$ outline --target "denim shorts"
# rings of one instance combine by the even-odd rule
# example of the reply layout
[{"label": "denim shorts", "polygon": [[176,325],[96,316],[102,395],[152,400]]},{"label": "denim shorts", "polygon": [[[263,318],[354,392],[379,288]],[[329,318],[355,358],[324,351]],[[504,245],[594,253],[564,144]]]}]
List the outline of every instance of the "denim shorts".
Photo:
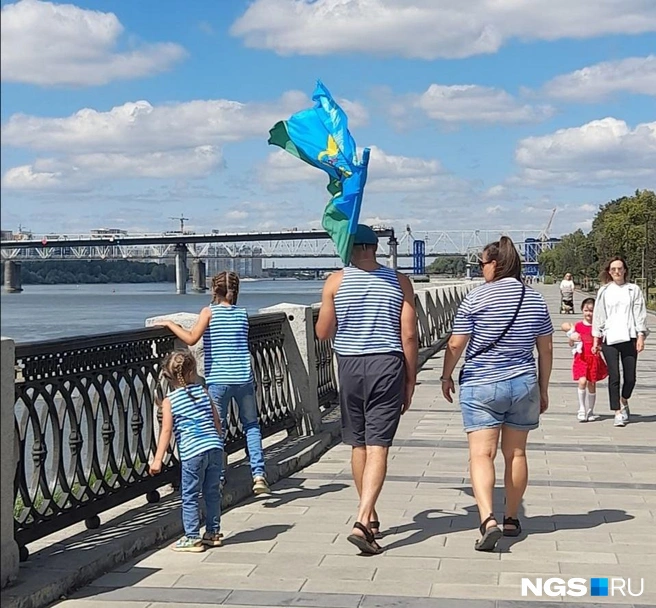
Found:
[{"label": "denim shorts", "polygon": [[524,374],[510,379],[482,385],[474,385],[466,384],[460,388],[459,400],[463,419],[464,429],[467,433],[479,430],[495,428],[503,425],[520,430],[528,431],[538,428],[540,411],[540,396],[536,374]]}]

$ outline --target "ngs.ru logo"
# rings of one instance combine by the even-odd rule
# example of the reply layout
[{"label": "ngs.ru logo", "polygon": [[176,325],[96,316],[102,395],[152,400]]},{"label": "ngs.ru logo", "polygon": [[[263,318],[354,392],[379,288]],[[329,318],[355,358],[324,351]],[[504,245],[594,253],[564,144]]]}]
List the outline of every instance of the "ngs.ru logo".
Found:
[{"label": "ngs.ru logo", "polygon": [[593,578],[589,579],[581,578],[572,578],[565,580],[561,578],[549,578],[545,580],[541,578],[532,579],[522,578],[521,589],[521,594],[524,598],[531,593],[535,596],[541,597],[543,594],[552,597],[564,596],[581,597],[589,594],[593,596],[630,596],[637,597],[642,595],[644,591],[644,579],[639,579],[609,578]]}]

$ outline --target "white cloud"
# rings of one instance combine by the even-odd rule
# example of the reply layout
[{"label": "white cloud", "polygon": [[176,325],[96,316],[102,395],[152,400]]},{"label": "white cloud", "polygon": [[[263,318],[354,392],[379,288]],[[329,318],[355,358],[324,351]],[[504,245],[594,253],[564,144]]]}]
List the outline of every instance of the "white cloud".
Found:
[{"label": "white cloud", "polygon": [[[465,183],[444,169],[438,160],[392,155],[375,146],[371,146],[371,153],[366,190],[370,192],[378,192],[405,193],[415,191],[430,191],[438,188],[449,189],[460,187]],[[286,183],[307,182],[325,186],[328,180],[325,173],[304,163],[290,154],[282,150],[276,150],[269,155],[260,170],[261,181],[265,184],[276,188]]]},{"label": "white cloud", "polygon": [[[63,186],[67,180],[78,184],[82,173],[86,182],[101,178],[160,177],[197,177],[206,175],[222,165],[222,146],[252,138],[266,139],[270,128],[278,121],[311,104],[307,96],[297,91],[289,91],[272,103],[243,103],[224,99],[200,100],[156,106],[146,101],[130,102],[103,112],[88,108],[83,109],[67,117],[55,118],[14,114],[2,127],[2,145],[49,153],[52,157],[36,159],[33,164],[19,168],[6,176],[2,185],[11,188],[47,188],[52,185]],[[351,123],[357,127],[368,120],[367,111],[359,102],[341,100],[351,117]],[[52,167],[56,167],[57,176],[49,176]]]},{"label": "white cloud", "polygon": [[96,180],[105,179],[150,178],[203,177],[222,166],[221,150],[212,146],[200,146],[195,148],[173,151],[136,154],[120,153],[96,153],[68,156],[60,159],[54,158],[39,159],[32,165],[19,166],[8,170],[3,177],[2,186],[7,189],[22,190],[45,190],[53,188],[64,189],[68,188],[77,189]]},{"label": "white cloud", "polygon": [[639,124],[633,130],[624,121],[609,117],[577,127],[559,130],[552,134],[520,140],[515,153],[515,158],[521,170],[519,176],[512,182],[527,185],[559,185],[574,184],[601,185],[611,183],[628,183],[635,187],[650,186],[656,181],[656,122]]},{"label": "white cloud", "polygon": [[650,55],[646,57],[634,57],[621,60],[604,62],[559,76],[546,83],[543,88],[543,93],[550,97],[566,101],[585,102],[594,102],[602,100],[611,96],[615,93],[623,92],[656,96],[656,55]]},{"label": "white cloud", "polygon": [[300,92],[291,91],[282,95],[278,101],[269,104],[245,103],[221,99],[192,101],[152,107],[148,101],[129,102],[105,112],[85,108],[66,118],[45,118],[20,114],[13,115],[2,128],[3,145],[42,150],[63,150],[74,149],[79,152],[116,152],[165,150],[206,145],[220,145],[227,142],[243,140],[252,137],[265,137],[274,123],[307,105],[307,97]]},{"label": "white cloud", "polygon": [[656,3],[646,0],[605,1],[591,0],[534,0],[527,2],[512,0],[471,0],[467,3],[456,0],[305,0],[255,0],[232,26],[231,33],[242,38],[248,47],[271,49],[282,55],[326,55],[336,53],[368,53],[425,59],[466,57],[484,53],[494,53],[509,40],[555,40],[563,38],[583,39],[610,34],[637,34],[656,31]]},{"label": "white cloud", "polygon": [[54,189],[61,186],[61,173],[35,170],[33,166],[28,165],[14,167],[9,169],[2,178],[2,186],[9,189],[35,190],[50,189]]},{"label": "white cloud", "polygon": [[7,4],[2,7],[1,24],[1,73],[3,81],[24,83],[48,86],[73,86],[102,85],[114,80],[137,78],[167,70],[186,57],[187,53],[180,45],[171,43],[142,44],[125,51],[117,51],[117,46],[124,29],[115,14],[79,8],[71,4],[57,4],[35,0],[22,0],[14,4]]},{"label": "white cloud", "polygon": [[[554,112],[552,107],[545,105],[536,106],[523,103],[502,89],[469,84],[448,86],[431,84],[423,94],[407,96],[405,105],[406,109],[419,108],[431,119],[446,122],[497,123],[524,123],[537,122],[549,118]],[[396,104],[394,111],[398,113],[400,104]]]},{"label": "white cloud", "polygon": [[503,206],[499,205],[495,205],[493,206],[488,206],[486,209],[486,213],[489,215],[497,215],[506,209]]},{"label": "white cloud", "polygon": [[233,209],[225,214],[225,218],[228,220],[243,220],[249,217],[249,213],[243,210]]}]

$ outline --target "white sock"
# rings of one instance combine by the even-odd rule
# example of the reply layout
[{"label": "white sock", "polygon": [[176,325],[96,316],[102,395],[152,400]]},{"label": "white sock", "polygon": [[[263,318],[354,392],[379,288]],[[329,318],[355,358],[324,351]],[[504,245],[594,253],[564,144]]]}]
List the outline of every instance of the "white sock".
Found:
[{"label": "white sock", "polygon": [[585,412],[586,410],[586,390],[584,389],[580,389],[580,388],[576,390],[578,390],[579,410]]},{"label": "white sock", "polygon": [[594,393],[588,392],[587,395],[587,408],[588,412],[592,413],[594,409],[596,400],[596,392]]}]

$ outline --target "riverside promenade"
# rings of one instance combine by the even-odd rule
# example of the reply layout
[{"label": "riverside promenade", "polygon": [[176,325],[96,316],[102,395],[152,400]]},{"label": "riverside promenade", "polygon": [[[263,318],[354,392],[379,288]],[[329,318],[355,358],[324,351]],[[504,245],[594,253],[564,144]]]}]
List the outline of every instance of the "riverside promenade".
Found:
[{"label": "riverside promenade", "polygon": [[[556,334],[550,408],[529,439],[530,483],[520,515],[525,532],[519,539],[502,539],[495,553],[477,553],[473,548],[478,520],[468,478],[467,445],[457,404],[448,404],[440,395],[441,352],[428,361],[421,372],[412,408],[403,418],[395,446],[391,450],[388,478],[379,503],[385,553],[371,557],[358,556],[354,547],[346,541],[354,520],[358,500],[350,477],[349,448],[340,444],[323,455],[319,461],[273,486],[272,496],[254,498],[227,511],[222,519],[225,546],[194,555],[171,552],[169,543],[102,576],[57,605],[61,608],[158,608],[222,606],[357,608],[516,608],[547,600],[555,605],[656,605],[656,335],[652,335],[638,365],[638,384],[631,403],[632,421],[626,428],[614,428],[609,412],[605,382],[600,385],[597,406],[600,420],[584,424],[576,422],[577,398],[570,371],[571,354],[562,331]],[[644,578],[643,596],[585,597],[521,597],[521,578],[631,577],[633,591]],[[558,292],[555,287],[537,286],[547,297],[555,327],[572,318],[558,315]],[[500,491],[495,506],[500,518],[504,512]],[[502,481],[502,459],[499,453],[496,468]],[[656,330],[656,318],[652,316],[649,325]]]}]

